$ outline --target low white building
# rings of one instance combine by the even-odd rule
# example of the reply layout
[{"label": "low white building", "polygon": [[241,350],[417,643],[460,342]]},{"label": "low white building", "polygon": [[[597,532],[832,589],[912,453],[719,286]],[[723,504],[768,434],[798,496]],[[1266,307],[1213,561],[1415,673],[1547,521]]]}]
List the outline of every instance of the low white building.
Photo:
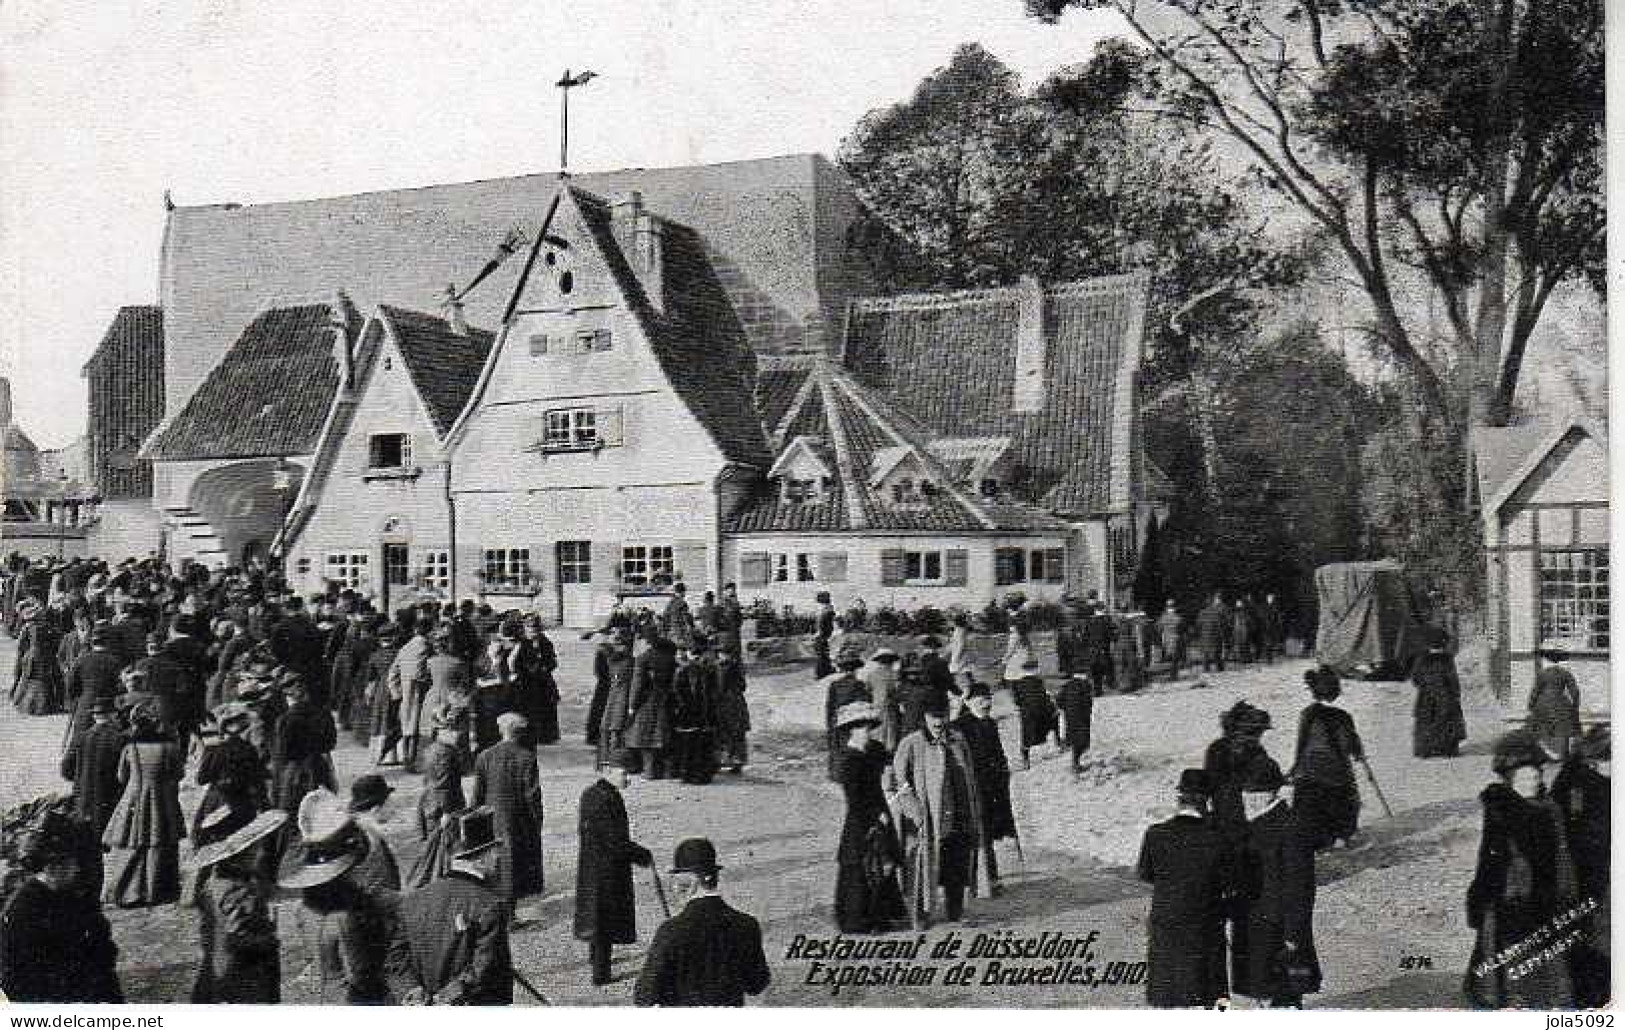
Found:
[{"label": "low white building", "polygon": [[1492,645],[1492,673],[1496,690],[1512,716],[1526,711],[1540,649],[1561,649],[1581,689],[1581,713],[1591,718],[1610,712],[1610,595],[1608,454],[1606,432],[1587,418],[1577,416],[1554,423],[1474,430],[1477,498],[1482,513]]}]

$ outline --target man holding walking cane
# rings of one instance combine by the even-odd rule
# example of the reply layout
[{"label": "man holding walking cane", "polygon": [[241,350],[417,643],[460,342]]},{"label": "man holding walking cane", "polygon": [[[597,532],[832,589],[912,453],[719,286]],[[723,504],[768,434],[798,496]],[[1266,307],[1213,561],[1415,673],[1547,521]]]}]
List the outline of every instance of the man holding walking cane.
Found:
[{"label": "man holding walking cane", "polygon": [[633,893],[632,865],[653,869],[651,852],[630,839],[628,816],[621,791],[626,785],[626,774],[616,761],[601,765],[597,779],[583,791],[579,805],[579,849],[574,932],[577,939],[588,943],[593,986],[604,986],[611,982],[611,950],[613,945],[636,942],[636,911]]}]

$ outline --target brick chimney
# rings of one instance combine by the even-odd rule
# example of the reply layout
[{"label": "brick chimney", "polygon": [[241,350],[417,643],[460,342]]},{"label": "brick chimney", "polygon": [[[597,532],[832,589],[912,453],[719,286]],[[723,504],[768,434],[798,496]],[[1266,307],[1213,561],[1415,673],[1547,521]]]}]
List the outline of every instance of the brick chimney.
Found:
[{"label": "brick chimney", "polygon": [[617,196],[612,204],[613,233],[628,263],[642,285],[652,308],[663,310],[664,302],[663,279],[663,225],[644,209],[641,191],[631,190]]},{"label": "brick chimney", "polygon": [[464,305],[458,298],[455,284],[447,284],[445,296],[442,306],[445,318],[452,333],[457,336],[466,338],[469,334],[469,329],[464,312]]},{"label": "brick chimney", "polygon": [[1013,407],[1013,411],[1028,413],[1042,411],[1046,389],[1046,342],[1044,328],[1044,290],[1039,281],[1033,276],[1023,276],[1018,282],[1018,316]]},{"label": "brick chimney", "polygon": [[332,335],[333,354],[339,373],[340,389],[347,392],[353,389],[355,384],[355,366],[354,341],[352,337],[352,318],[355,308],[348,295],[339,289],[329,303],[329,318],[328,327]]}]

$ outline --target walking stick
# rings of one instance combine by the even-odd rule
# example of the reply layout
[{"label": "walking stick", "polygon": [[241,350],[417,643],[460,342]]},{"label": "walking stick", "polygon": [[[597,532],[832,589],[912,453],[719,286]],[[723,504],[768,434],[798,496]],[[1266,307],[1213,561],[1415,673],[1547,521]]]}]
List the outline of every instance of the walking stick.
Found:
[{"label": "walking stick", "polygon": [[649,868],[652,884],[664,916],[668,920],[671,916],[671,912],[661,880],[655,867],[652,864]]},{"label": "walking stick", "polygon": [[549,998],[535,987],[521,974],[517,970],[510,967],[510,973],[514,981],[538,1001],[541,1005],[549,1006],[553,1004]]},{"label": "walking stick", "polygon": [[1018,862],[1025,869],[1025,861],[1019,833],[1012,823],[1012,839]]},{"label": "walking stick", "polygon": [[1393,818],[1393,812],[1378,783],[1371,768],[1365,758],[1361,757],[1359,761],[1382,807],[1387,818]]}]

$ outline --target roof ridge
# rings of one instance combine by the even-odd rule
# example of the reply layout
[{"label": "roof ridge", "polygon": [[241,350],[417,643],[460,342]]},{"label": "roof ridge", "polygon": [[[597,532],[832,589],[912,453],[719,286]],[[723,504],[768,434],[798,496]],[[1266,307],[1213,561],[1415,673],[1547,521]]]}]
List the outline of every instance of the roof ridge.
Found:
[{"label": "roof ridge", "polygon": [[867,529],[870,523],[864,500],[866,485],[861,483],[853,466],[850,445],[838,406],[834,402],[832,380],[826,370],[820,369],[813,372],[820,396],[822,411],[828,428],[831,445],[836,460],[837,474],[841,482],[848,522],[853,529]]},{"label": "roof ridge", "polygon": [[[892,311],[922,310],[1012,299],[1025,288],[1018,284],[1013,285],[940,291],[921,291],[889,295],[853,298],[850,310],[861,313]],[[1046,297],[1062,299],[1111,293],[1142,286],[1150,281],[1150,272],[1134,271],[1072,280],[1051,284],[1041,284]]]},{"label": "roof ridge", "polygon": [[906,433],[890,419],[879,412],[865,390],[849,377],[836,374],[831,376],[831,381],[839,386],[857,408],[898,445],[914,453],[925,466],[941,478],[944,490],[988,529],[997,528],[995,522],[982,506],[958,488],[950,472],[934,454],[930,453],[928,444],[931,437],[926,433],[923,439],[913,439],[914,433]]},{"label": "roof ridge", "polygon": [[[559,171],[551,170],[407,186],[383,187],[321,196],[250,202],[222,201],[208,203],[175,205],[173,211],[186,212],[217,210],[234,211],[291,206],[396,194],[420,192],[451,187],[463,187],[512,182],[531,179],[558,179]],[[683,164],[654,166],[629,166],[591,171],[575,170],[570,173],[567,182],[579,178],[618,176],[637,173],[654,174],[790,161],[824,157],[818,151],[798,151],[790,153],[696,164]]]}]

